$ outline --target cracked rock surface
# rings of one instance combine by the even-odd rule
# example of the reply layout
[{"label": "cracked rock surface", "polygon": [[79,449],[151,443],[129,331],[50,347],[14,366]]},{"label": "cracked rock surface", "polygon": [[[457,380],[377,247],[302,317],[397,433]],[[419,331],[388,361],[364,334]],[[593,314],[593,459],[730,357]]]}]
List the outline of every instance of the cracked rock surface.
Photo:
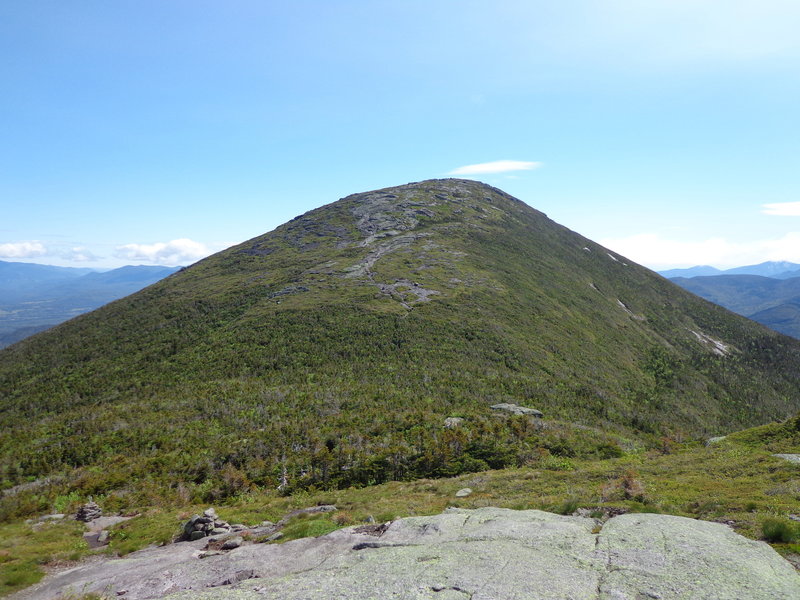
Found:
[{"label": "cracked rock surface", "polygon": [[597,534],[598,522],[589,518],[557,515],[535,510],[521,511],[493,508],[471,510],[451,509],[437,516],[404,518],[382,527],[378,535],[351,527],[317,538],[298,540],[279,545],[254,544],[242,546],[226,554],[199,559],[197,541],[144,550],[120,559],[78,568],[55,577],[16,597],[45,599],[67,591],[104,592],[112,597],[124,588],[124,598],[215,599],[402,599],[471,600],[530,599],[544,600],[743,599],[797,600],[800,596],[800,574],[765,543],[745,539],[723,525],[679,517],[651,514],[625,514],[610,519]]}]

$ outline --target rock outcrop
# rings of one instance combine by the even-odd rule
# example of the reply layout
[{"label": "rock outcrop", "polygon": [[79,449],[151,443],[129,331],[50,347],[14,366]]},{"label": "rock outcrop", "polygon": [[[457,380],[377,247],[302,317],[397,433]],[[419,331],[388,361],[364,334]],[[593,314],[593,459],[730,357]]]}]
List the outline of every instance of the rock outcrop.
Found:
[{"label": "rock outcrop", "polygon": [[444,427],[447,428],[452,429],[460,427],[464,423],[464,419],[460,417],[447,417],[444,422]]},{"label": "rock outcrop", "polygon": [[767,544],[743,538],[724,525],[673,516],[649,514],[627,514],[613,517],[603,525],[591,518],[556,515],[535,510],[521,511],[493,508],[471,510],[451,509],[437,516],[404,518],[379,526],[346,528],[318,538],[303,539],[280,544],[245,544],[225,554],[198,559],[204,540],[144,550],[124,558],[65,571],[17,597],[40,600],[71,592],[100,592],[129,599],[164,598],[171,600],[357,599],[378,598],[449,600],[479,600],[520,598],[563,600],[667,600],[712,598],[716,600],[797,600],[800,596],[800,575]]},{"label": "rock outcrop", "polygon": [[772,455],[778,458],[781,458],[790,462],[800,464],[800,454],[774,454]]},{"label": "rock outcrop", "polygon": [[492,409],[498,411],[508,412],[515,415],[529,415],[540,419],[544,415],[541,411],[511,403],[500,403],[491,406]]}]

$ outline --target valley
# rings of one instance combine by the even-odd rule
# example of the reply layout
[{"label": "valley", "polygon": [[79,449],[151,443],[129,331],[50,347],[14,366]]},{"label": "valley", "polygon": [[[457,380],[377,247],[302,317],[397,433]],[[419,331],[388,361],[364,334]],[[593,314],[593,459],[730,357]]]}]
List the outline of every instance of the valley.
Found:
[{"label": "valley", "polygon": [[135,292],[175,272],[178,268],[155,266],[128,266],[101,272],[84,269],[0,261],[0,348],[4,347],[79,315]]},{"label": "valley", "polygon": [[779,275],[771,277],[747,274],[736,275],[732,274],[709,276],[698,276],[689,278],[674,277],[670,280],[685,289],[737,313],[752,319],[782,333],[800,339],[800,279],[792,270],[785,278]]}]

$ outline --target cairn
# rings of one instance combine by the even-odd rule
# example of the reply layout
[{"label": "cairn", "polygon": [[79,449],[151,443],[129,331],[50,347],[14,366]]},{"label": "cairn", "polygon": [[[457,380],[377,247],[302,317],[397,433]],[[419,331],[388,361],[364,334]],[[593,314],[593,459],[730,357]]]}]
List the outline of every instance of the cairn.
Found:
[{"label": "cairn", "polygon": [[210,536],[226,534],[238,530],[227,522],[219,518],[214,508],[210,508],[204,511],[203,515],[195,515],[184,525],[182,534],[178,541],[193,541]]},{"label": "cairn", "polygon": [[82,505],[78,510],[75,517],[77,521],[87,522],[87,523],[96,519],[102,516],[102,510],[98,504],[93,501],[90,501]]}]

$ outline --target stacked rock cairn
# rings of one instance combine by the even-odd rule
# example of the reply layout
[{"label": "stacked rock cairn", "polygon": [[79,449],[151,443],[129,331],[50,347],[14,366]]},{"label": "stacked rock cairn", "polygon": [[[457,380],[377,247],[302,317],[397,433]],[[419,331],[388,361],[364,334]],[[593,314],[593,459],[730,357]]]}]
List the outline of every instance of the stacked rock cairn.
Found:
[{"label": "stacked rock cairn", "polygon": [[75,517],[76,520],[84,522],[89,522],[102,516],[102,510],[98,504],[91,500],[87,503],[82,505],[78,510]]},{"label": "stacked rock cairn", "polygon": [[180,540],[187,541],[194,541],[209,536],[220,535],[235,531],[244,526],[232,526],[227,522],[220,519],[214,508],[210,508],[204,511],[203,515],[195,515],[184,525],[183,532]]}]

